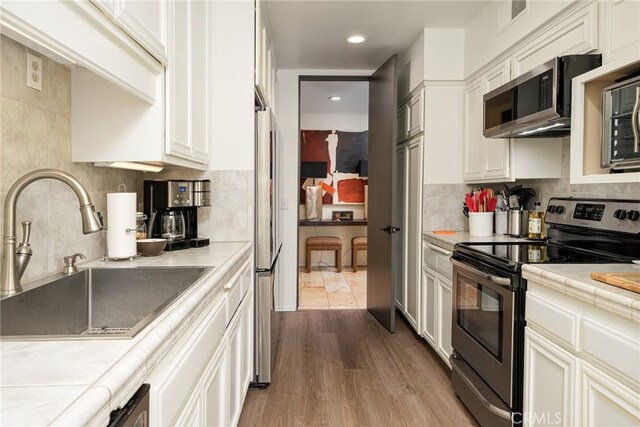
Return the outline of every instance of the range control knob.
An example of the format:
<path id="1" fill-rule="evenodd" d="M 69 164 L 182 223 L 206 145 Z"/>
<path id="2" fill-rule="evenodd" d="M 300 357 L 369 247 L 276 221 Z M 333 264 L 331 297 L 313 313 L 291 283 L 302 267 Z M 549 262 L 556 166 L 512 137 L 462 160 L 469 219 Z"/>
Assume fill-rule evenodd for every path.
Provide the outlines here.
<path id="1" fill-rule="evenodd" d="M 629 220 L 634 221 L 638 221 L 640 218 L 640 212 L 636 210 L 629 210 L 627 213 Z"/>
<path id="2" fill-rule="evenodd" d="M 627 211 L 620 209 L 619 209 L 614 212 L 614 217 L 620 220 L 625 220 L 627 217 Z"/>
<path id="3" fill-rule="evenodd" d="M 566 211 L 565 210 L 564 206 L 559 205 L 558 207 L 557 205 L 556 212 L 558 214 L 562 214 Z"/>
<path id="4" fill-rule="evenodd" d="M 547 209 L 547 212 L 551 213 L 555 213 L 557 208 L 555 205 L 549 205 Z"/>

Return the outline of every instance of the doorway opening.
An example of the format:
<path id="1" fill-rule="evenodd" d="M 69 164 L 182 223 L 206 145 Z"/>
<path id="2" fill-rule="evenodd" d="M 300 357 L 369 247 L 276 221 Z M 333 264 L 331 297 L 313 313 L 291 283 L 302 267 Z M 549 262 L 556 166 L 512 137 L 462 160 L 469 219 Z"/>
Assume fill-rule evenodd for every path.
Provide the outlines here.
<path id="1" fill-rule="evenodd" d="M 298 249 L 298 306 L 299 310 L 314 309 L 367 309 L 367 234 L 368 188 L 368 156 L 369 84 L 368 77 L 310 77 L 300 77 L 299 98 L 299 152 Z"/>

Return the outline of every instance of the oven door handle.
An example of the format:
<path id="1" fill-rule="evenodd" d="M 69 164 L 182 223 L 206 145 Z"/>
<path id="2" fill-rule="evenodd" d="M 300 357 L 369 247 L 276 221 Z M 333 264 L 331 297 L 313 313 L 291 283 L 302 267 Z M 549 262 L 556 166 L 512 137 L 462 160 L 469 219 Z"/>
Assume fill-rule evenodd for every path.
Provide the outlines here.
<path id="1" fill-rule="evenodd" d="M 507 411 L 496 406 L 489 402 L 475 386 L 471 380 L 459 369 L 456 370 L 459 376 L 476 396 L 480 401 L 489 411 L 502 418 L 509 420 L 511 420 L 512 415 L 510 411 Z M 450 357 L 450 361 L 452 365 L 454 365 L 459 362 L 457 362 L 455 353 L 452 353 Z"/>
<path id="2" fill-rule="evenodd" d="M 640 85 L 636 89 L 636 102 L 635 102 L 632 114 L 632 128 L 634 136 L 634 153 L 640 153 Z"/>
<path id="3" fill-rule="evenodd" d="M 511 279 L 507 277 L 503 277 L 489 274 L 481 271 L 461 262 L 454 259 L 451 259 L 452 264 L 461 268 L 461 269 L 469 271 L 488 280 L 497 285 L 507 288 L 511 286 Z"/>

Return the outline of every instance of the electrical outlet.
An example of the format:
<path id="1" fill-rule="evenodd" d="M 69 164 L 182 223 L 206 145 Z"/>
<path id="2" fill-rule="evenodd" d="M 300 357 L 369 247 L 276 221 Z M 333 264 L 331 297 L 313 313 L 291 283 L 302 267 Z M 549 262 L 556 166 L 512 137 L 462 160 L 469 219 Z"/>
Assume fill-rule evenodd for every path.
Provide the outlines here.
<path id="1" fill-rule="evenodd" d="M 287 198 L 283 198 L 281 199 L 280 200 L 280 210 L 288 210 L 289 206 L 288 200 Z"/>
<path id="2" fill-rule="evenodd" d="M 40 91 L 42 90 L 42 82 L 43 76 L 42 63 L 42 59 L 30 53 L 27 53 L 27 67 L 26 74 L 27 86 Z"/>

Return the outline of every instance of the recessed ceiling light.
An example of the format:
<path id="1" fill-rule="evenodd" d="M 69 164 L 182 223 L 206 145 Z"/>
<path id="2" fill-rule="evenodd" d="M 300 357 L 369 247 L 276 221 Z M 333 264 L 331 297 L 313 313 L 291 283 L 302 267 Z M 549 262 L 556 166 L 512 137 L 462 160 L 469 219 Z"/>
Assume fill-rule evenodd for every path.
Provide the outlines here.
<path id="1" fill-rule="evenodd" d="M 329 99 L 333 101 L 337 101 L 341 100 L 341 97 L 339 96 L 330 96 Z"/>
<path id="2" fill-rule="evenodd" d="M 351 35 L 353 36 L 349 36 L 347 39 L 348 42 L 354 44 L 358 44 L 364 42 L 366 39 L 366 37 L 362 35 Z"/>

